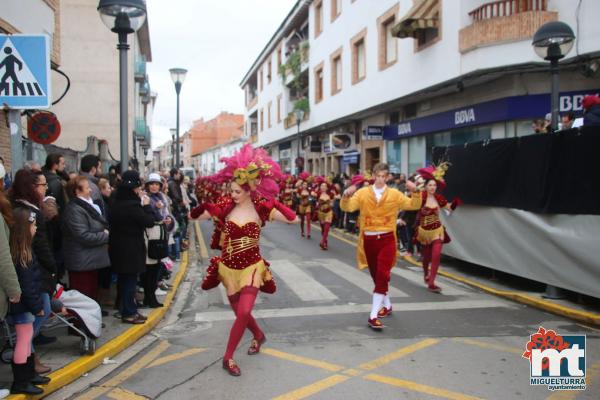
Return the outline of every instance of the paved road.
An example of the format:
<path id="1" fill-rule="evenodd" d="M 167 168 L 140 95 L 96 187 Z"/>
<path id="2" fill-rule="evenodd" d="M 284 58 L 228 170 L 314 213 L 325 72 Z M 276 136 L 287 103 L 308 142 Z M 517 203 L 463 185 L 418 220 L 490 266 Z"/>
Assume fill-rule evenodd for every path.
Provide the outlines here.
<path id="1" fill-rule="evenodd" d="M 427 292 L 418 269 L 395 268 L 392 278 L 393 316 L 385 320 L 387 327 L 383 332 L 373 332 L 366 324 L 370 307 L 372 284 L 367 273 L 354 268 L 354 247 L 349 243 L 330 237 L 330 251 L 319 250 L 319 230 L 314 230 L 312 240 L 300 238 L 296 227 L 274 224 L 265 228 L 261 246 L 262 253 L 271 264 L 279 288 L 275 295 L 260 295 L 254 314 L 269 339 L 260 355 L 246 356 L 250 335 L 245 337 L 235 357 L 242 370 L 242 377 L 230 377 L 221 367 L 221 359 L 233 317 L 221 288 L 205 293 L 198 288 L 205 262 L 194 262 L 205 255 L 205 245 L 209 240 L 211 225 L 207 222 L 200 225 L 203 238 L 192 252 L 187 284 L 190 290 L 178 298 L 176 314 L 169 323 L 152 332 L 158 339 L 91 389 L 71 397 L 81 399 L 139 399 L 146 398 L 177 399 L 438 399 L 600 399 L 600 331 L 586 328 L 566 319 L 486 294 L 441 278 L 438 284 L 444 288 L 441 295 Z M 528 361 L 521 357 L 525 344 L 541 325 L 562 335 L 587 335 L 586 363 L 588 389 L 582 392 L 552 392 L 542 386 L 534 387 L 529 384 L 530 370 Z"/>

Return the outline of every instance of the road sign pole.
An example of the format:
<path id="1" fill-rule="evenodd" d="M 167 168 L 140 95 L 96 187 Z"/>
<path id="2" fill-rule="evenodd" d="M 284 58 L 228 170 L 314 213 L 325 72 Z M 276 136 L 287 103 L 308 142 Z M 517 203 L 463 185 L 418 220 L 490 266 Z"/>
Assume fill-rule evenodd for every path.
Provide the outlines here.
<path id="1" fill-rule="evenodd" d="M 22 136 L 21 113 L 19 110 L 8 110 L 8 120 L 10 128 L 11 140 L 11 165 L 12 175 L 14 178 L 14 175 L 18 169 L 22 168 L 23 164 L 23 153 Z"/>

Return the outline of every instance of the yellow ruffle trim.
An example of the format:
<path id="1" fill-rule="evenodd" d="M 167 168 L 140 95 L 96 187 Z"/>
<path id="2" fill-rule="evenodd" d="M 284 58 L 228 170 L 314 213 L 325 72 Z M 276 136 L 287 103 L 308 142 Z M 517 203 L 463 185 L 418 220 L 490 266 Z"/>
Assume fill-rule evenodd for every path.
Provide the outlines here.
<path id="1" fill-rule="evenodd" d="M 267 280 L 271 278 L 270 274 L 264 261 L 260 259 L 260 261 L 243 269 L 233 269 L 220 262 L 218 268 L 219 278 L 227 290 L 227 294 L 230 295 L 237 293 L 245 286 L 253 286 L 258 288 Z"/>
<path id="2" fill-rule="evenodd" d="M 426 230 L 419 226 L 417 232 L 417 236 L 416 238 L 419 243 L 424 244 L 429 244 L 435 240 L 443 240 L 445 235 L 444 234 L 444 229 L 443 225 L 438 228 L 431 230 Z"/>

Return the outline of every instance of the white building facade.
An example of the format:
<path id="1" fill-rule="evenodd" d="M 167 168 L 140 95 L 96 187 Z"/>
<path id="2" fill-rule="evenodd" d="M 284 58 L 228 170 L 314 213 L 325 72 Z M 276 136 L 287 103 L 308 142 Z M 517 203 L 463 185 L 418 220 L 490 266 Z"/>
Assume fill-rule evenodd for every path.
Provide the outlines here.
<path id="1" fill-rule="evenodd" d="M 192 165 L 196 171 L 200 176 L 208 176 L 214 174 L 226 166 L 219 161 L 223 157 L 230 157 L 237 151 L 247 143 L 247 139 L 243 138 L 239 138 L 226 143 L 214 146 L 192 157 Z"/>
<path id="2" fill-rule="evenodd" d="M 296 160 L 300 154 L 299 166 L 315 174 L 364 171 L 381 161 L 388 161 L 393 172 L 411 172 L 431 161 L 431 147 L 531 134 L 532 119 L 543 118 L 550 110 L 550 88 L 549 63 L 538 58 L 531 45 L 533 34 L 544 23 L 557 20 L 567 23 L 578 36 L 574 48 L 561 62 L 561 112 L 580 113 L 583 94 L 600 92 L 597 72 L 600 49 L 600 28 L 593 20 L 600 11 L 600 2 L 584 0 L 578 5 L 568 0 L 506 0 L 502 2 L 481 0 L 316 0 L 298 1 L 242 80 L 246 103 L 245 133 L 256 145 L 264 146 L 286 171 L 297 172 Z M 298 128 L 292 111 L 301 107 L 306 113 Z M 284 80 L 278 71 L 288 70 Z"/>

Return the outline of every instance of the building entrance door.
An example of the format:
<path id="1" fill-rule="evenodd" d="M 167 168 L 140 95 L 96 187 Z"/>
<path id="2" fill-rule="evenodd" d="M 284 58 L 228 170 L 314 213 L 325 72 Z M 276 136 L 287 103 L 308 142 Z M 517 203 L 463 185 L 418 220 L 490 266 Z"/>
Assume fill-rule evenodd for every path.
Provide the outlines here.
<path id="1" fill-rule="evenodd" d="M 380 162 L 380 151 L 379 147 L 374 147 L 376 148 L 372 148 L 366 149 L 365 160 L 365 170 L 372 171 L 374 165 Z"/>

